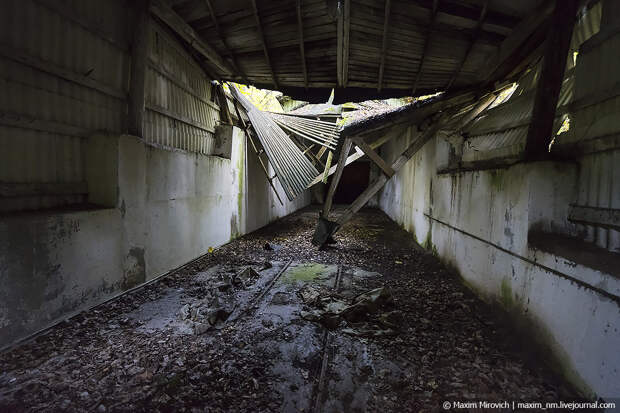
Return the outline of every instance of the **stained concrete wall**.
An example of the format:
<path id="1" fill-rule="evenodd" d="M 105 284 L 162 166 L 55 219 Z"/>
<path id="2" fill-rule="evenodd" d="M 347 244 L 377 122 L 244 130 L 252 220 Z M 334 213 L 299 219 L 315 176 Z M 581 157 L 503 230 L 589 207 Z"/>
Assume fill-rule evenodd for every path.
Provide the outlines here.
<path id="1" fill-rule="evenodd" d="M 230 127 L 233 143 L 231 159 L 180 151 L 171 151 L 147 145 L 136 137 L 124 135 L 100 135 L 89 138 L 85 157 L 90 200 L 103 206 L 96 209 L 75 211 L 33 212 L 0 216 L 0 347 L 8 345 L 73 314 L 102 302 L 123 291 L 141 284 L 208 252 L 210 247 L 216 247 L 309 204 L 311 195 L 305 193 L 292 203 L 283 198 L 284 206 L 275 199 L 253 152 L 248 153 L 241 130 Z"/>
<path id="2" fill-rule="evenodd" d="M 440 257 L 443 262 L 461 276 L 465 283 L 482 297 L 505 311 L 521 329 L 525 343 L 539 343 L 539 349 L 548 350 L 554 366 L 586 394 L 616 398 L 620 393 L 620 279 L 613 274 L 534 247 L 527 238 L 533 233 L 570 234 L 573 229 L 567 218 L 569 205 L 574 198 L 578 179 L 579 164 L 547 162 L 519 164 L 507 168 L 444 174 L 438 174 L 447 143 L 440 134 L 424 146 L 388 183 L 375 201 L 385 212 L 413 235 L 418 242 Z M 382 155 L 392 161 L 415 137 L 413 133 L 413 137 L 392 141 L 382 148 Z M 600 254 L 612 254 L 602 249 Z"/>

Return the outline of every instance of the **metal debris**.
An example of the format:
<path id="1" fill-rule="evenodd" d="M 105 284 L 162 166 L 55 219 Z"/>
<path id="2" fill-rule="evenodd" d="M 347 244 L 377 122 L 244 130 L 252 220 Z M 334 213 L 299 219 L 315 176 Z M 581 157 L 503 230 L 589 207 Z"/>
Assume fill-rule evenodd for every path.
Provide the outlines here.
<path id="1" fill-rule="evenodd" d="M 309 183 L 318 175 L 318 171 L 298 147 L 271 117 L 257 108 L 237 90 L 235 86 L 231 84 L 230 89 L 234 97 L 244 108 L 254 131 L 264 149 L 287 196 L 291 201 L 304 192 Z"/>
<path id="2" fill-rule="evenodd" d="M 287 131 L 294 134 L 299 137 L 320 145 L 326 147 L 331 150 L 336 150 L 339 137 L 338 126 L 334 123 L 317 120 L 291 115 L 268 112 L 269 116 L 282 128 Z"/>

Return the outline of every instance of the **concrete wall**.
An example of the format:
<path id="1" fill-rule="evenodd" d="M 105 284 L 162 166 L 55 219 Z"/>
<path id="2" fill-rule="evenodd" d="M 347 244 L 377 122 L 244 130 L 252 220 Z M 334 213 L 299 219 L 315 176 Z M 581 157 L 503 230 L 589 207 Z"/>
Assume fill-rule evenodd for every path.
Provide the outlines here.
<path id="1" fill-rule="evenodd" d="M 100 135 L 89 138 L 85 157 L 90 201 L 103 206 L 99 209 L 57 212 L 28 212 L 0 217 L 0 302 L 0 348 L 77 312 L 97 304 L 125 290 L 150 280 L 207 252 L 210 247 L 217 247 L 236 237 L 258 228 L 309 203 L 311 197 L 306 193 L 293 202 L 285 201 L 283 206 L 275 199 L 253 152 L 248 153 L 240 129 L 230 127 L 234 144 L 231 159 L 163 149 L 147 145 L 137 138 L 125 135 Z"/>
<path id="2" fill-rule="evenodd" d="M 578 184 L 579 163 L 545 162 L 519 164 L 500 169 L 438 174 L 447 142 L 439 135 L 432 140 L 390 180 L 375 201 L 388 215 L 413 234 L 416 240 L 441 258 L 443 262 L 461 276 L 466 284 L 486 300 L 496 304 L 508 313 L 522 330 L 525 342 L 536 342 L 553 356 L 553 364 L 586 394 L 596 394 L 603 397 L 617 397 L 620 392 L 620 282 L 617 269 L 607 270 L 588 266 L 563 254 L 561 256 L 533 246 L 527 237 L 539 232 L 561 235 L 570 234 L 573 228 L 566 218 Z M 393 141 L 382 148 L 382 156 L 393 160 L 416 135 L 411 137 Z M 598 260 L 606 260 L 611 253 L 600 248 Z"/>

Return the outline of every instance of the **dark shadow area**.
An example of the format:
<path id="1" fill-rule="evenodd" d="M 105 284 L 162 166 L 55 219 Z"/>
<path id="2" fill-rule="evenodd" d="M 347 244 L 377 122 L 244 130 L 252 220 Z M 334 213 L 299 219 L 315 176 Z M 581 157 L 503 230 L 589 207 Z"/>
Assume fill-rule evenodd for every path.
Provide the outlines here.
<path id="1" fill-rule="evenodd" d="M 369 162 L 358 161 L 350 164 L 345 167 L 340 181 L 334 196 L 334 204 L 351 204 L 368 186 L 369 182 L 370 166 Z"/>

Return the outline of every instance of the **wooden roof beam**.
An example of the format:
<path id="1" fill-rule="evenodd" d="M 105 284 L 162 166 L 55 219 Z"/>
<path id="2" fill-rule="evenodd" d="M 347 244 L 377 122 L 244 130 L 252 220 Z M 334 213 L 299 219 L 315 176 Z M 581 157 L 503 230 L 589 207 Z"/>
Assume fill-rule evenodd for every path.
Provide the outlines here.
<path id="1" fill-rule="evenodd" d="M 343 83 L 343 87 L 347 88 L 348 80 L 349 59 L 350 33 L 350 22 L 351 0 L 344 0 L 344 4 L 343 41 L 343 75 L 342 79 Z"/>
<path id="2" fill-rule="evenodd" d="M 430 40 L 433 32 L 433 28 L 436 20 L 438 9 L 439 4 L 439 0 L 433 0 L 433 6 L 432 6 L 430 23 L 428 29 L 419 65 L 415 80 L 412 89 L 412 96 L 414 96 L 419 84 L 423 70 L 425 60 L 428 50 L 430 44 Z"/>
<path id="3" fill-rule="evenodd" d="M 337 51 L 336 49 L 337 57 L 337 87 L 343 87 L 343 52 L 344 34 L 343 36 L 344 19 L 342 2 L 343 1 L 339 0 L 337 4 Z"/>
<path id="4" fill-rule="evenodd" d="M 465 53 L 459 63 L 457 69 L 452 76 L 446 85 L 444 91 L 449 90 L 458 76 L 462 70 L 477 40 L 487 15 L 489 0 L 485 0 L 482 10 L 473 34 L 470 41 Z"/>
<path id="5" fill-rule="evenodd" d="M 381 92 L 382 88 L 385 65 L 385 61 L 388 41 L 389 28 L 390 22 L 390 18 L 391 0 L 385 0 L 385 4 L 384 23 L 383 28 L 382 47 L 380 61 L 379 72 L 379 76 L 377 86 L 377 91 Z"/>
<path id="6" fill-rule="evenodd" d="M 298 28 L 299 44 L 303 75 L 304 77 L 304 88 L 307 89 L 308 87 L 308 76 L 306 62 L 305 53 L 304 38 L 303 29 L 302 6 L 302 0 L 297 0 L 296 4 L 296 8 Z"/>
<path id="7" fill-rule="evenodd" d="M 512 33 L 503 41 L 497 53 L 491 60 L 488 70 L 481 79 L 487 84 L 501 80 L 526 58 L 541 42 L 546 32 L 544 26 L 554 9 L 555 2 L 552 0 L 547 0 L 541 4 L 541 6 L 525 18 L 514 28 Z"/>
<path id="8" fill-rule="evenodd" d="M 220 71 L 229 76 L 235 75 L 236 73 L 233 67 L 220 56 L 214 48 L 207 43 L 171 8 L 162 0 L 152 0 L 150 7 L 150 12 L 161 20 L 186 42 L 200 55 L 206 59 Z"/>
<path id="9" fill-rule="evenodd" d="M 541 160 L 549 157 L 550 144 L 553 138 L 553 127 L 560 91 L 564 80 L 564 76 L 572 34 L 579 2 L 578 0 L 557 0 L 551 23 L 548 27 L 544 48 L 544 56 L 537 86 L 531 120 L 528 129 L 528 133 L 525 148 L 525 156 L 527 160 Z"/>
<path id="10" fill-rule="evenodd" d="M 224 46 L 232 61 L 232 65 L 236 73 L 242 77 L 247 84 L 249 81 L 245 73 L 240 69 L 237 61 L 235 56 L 228 45 L 225 38 L 222 34 L 219 23 L 217 19 L 215 11 L 211 0 L 204 0 L 209 12 L 211 19 L 216 31 L 218 37 Z"/>
<path id="11" fill-rule="evenodd" d="M 274 72 L 265 38 L 263 31 L 256 0 L 251 0 L 252 2 L 253 12 L 255 17 L 258 34 L 261 42 L 265 57 L 266 62 L 270 72 L 272 78 L 272 82 L 275 90 L 279 89 L 278 81 Z"/>

